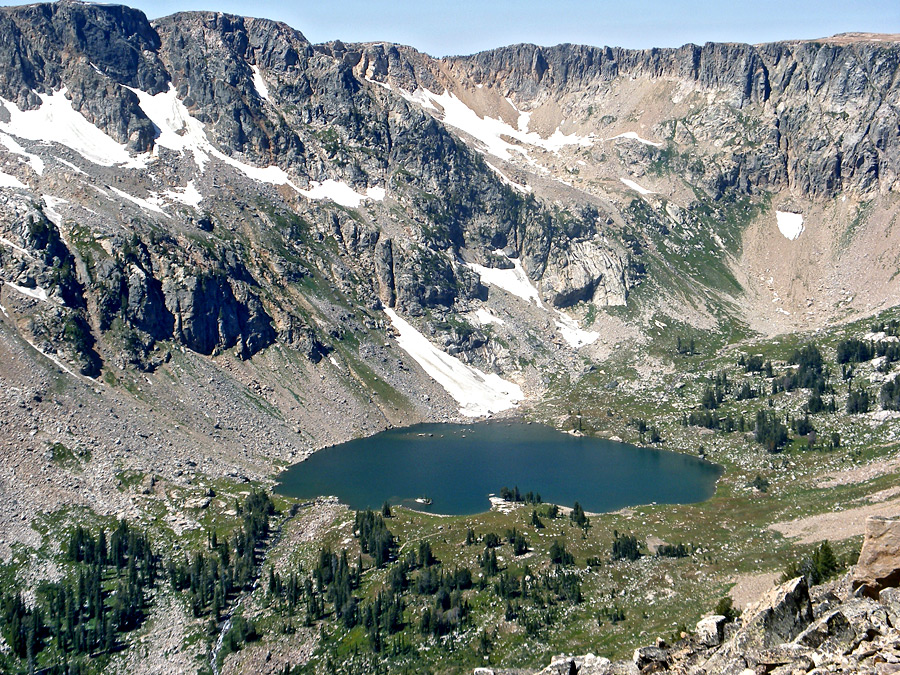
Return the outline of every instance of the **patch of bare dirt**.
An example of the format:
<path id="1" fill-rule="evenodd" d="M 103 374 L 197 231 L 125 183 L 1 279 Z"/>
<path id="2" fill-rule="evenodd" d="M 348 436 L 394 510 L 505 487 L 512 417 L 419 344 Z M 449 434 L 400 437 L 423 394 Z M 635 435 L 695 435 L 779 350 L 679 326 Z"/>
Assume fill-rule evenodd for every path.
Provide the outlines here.
<path id="1" fill-rule="evenodd" d="M 735 578 L 735 585 L 729 593 L 735 606 L 739 609 L 743 610 L 751 603 L 758 601 L 761 596 L 776 583 L 779 577 L 778 573 L 770 572 L 764 573 L 741 575 Z"/>
<path id="2" fill-rule="evenodd" d="M 865 521 L 868 516 L 895 516 L 900 514 L 900 498 L 834 512 L 815 515 L 791 521 L 774 523 L 768 527 L 790 538 L 796 538 L 798 543 L 805 544 L 827 540 L 836 541 L 864 534 L 865 528 Z"/>

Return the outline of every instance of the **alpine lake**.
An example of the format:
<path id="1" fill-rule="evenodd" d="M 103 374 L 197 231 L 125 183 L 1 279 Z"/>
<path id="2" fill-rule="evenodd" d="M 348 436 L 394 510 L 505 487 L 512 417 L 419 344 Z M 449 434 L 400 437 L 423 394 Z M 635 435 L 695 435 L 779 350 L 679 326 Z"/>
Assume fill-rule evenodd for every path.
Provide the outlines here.
<path id="1" fill-rule="evenodd" d="M 683 504 L 704 501 L 713 495 L 721 467 L 684 454 L 564 433 L 543 425 L 507 420 L 464 424 L 421 424 L 387 431 L 320 450 L 307 459 L 288 468 L 279 477 L 276 492 L 299 500 L 334 495 L 353 510 L 379 509 L 385 501 L 423 511 L 449 515 L 469 515 L 487 511 L 491 505 L 489 496 L 498 495 L 503 487 L 539 494 L 543 502 L 572 507 L 577 500 L 585 511 L 599 513 L 649 503 Z"/>

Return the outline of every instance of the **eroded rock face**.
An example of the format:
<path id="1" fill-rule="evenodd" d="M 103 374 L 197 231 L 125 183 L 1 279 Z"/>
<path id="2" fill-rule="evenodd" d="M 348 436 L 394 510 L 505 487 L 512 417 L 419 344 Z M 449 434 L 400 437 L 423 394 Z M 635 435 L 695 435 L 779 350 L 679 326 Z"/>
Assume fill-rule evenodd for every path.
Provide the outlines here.
<path id="1" fill-rule="evenodd" d="M 881 589 L 898 586 L 900 582 L 900 519 L 871 516 L 866 519 L 866 529 L 864 541 L 853 576 L 853 586 L 869 597 L 876 598 Z"/>

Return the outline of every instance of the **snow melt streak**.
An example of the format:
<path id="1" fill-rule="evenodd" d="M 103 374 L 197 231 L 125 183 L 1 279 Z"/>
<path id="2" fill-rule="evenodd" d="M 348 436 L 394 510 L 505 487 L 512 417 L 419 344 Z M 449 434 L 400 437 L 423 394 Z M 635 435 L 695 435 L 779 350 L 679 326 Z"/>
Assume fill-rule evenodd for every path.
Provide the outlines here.
<path id="1" fill-rule="evenodd" d="M 494 374 L 486 374 L 476 368 L 464 364 L 458 359 L 439 350 L 426 338 L 391 309 L 387 308 L 385 312 L 398 332 L 398 344 L 405 351 L 422 367 L 424 371 L 446 390 L 461 406 L 460 411 L 463 415 L 471 417 L 481 416 L 515 407 L 518 402 L 525 397 L 519 386 Z"/>

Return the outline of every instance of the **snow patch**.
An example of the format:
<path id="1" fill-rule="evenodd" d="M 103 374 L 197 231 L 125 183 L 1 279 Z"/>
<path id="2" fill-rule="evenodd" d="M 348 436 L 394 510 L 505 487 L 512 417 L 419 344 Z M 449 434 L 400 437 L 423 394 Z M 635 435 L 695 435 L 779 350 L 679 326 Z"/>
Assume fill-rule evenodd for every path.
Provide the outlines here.
<path id="1" fill-rule="evenodd" d="M 370 78 L 365 76 L 364 80 L 370 83 L 377 85 L 389 91 L 392 91 L 392 86 L 388 83 L 381 82 Z"/>
<path id="2" fill-rule="evenodd" d="M 203 195 L 199 192 L 195 186 L 194 181 L 189 181 L 185 187 L 179 191 L 168 190 L 161 194 L 171 200 L 196 208 L 197 208 L 203 199 Z"/>
<path id="3" fill-rule="evenodd" d="M 508 177 L 498 168 L 489 162 L 485 161 L 486 164 L 494 173 L 498 175 L 503 183 L 509 186 L 518 192 L 525 194 L 530 193 L 532 190 L 531 186 L 523 185 L 512 180 Z"/>
<path id="4" fill-rule="evenodd" d="M 88 174 L 84 171 L 75 165 L 61 158 L 53 156 L 55 160 L 79 174 L 87 176 Z"/>
<path id="5" fill-rule="evenodd" d="M 543 308 L 538 291 L 528 278 L 523 269 L 521 263 L 518 259 L 512 260 L 514 267 L 510 269 L 489 268 L 473 263 L 467 265 L 476 272 L 483 282 L 500 288 L 528 302 L 534 302 L 539 308 Z"/>
<path id="6" fill-rule="evenodd" d="M 42 175 L 45 167 L 44 161 L 37 155 L 27 152 L 20 144 L 7 134 L 0 133 L 0 143 L 9 151 L 15 154 L 25 157 L 28 163 L 31 167 L 38 175 Z"/>
<path id="7" fill-rule="evenodd" d="M 21 294 L 44 302 L 49 302 L 49 297 L 45 289 L 40 287 L 30 288 L 23 287 L 7 281 L 3 284 L 15 290 Z"/>
<path id="8" fill-rule="evenodd" d="M 24 255 L 29 258 L 33 258 L 33 256 L 25 249 L 15 244 L 15 243 L 4 237 L 0 237 L 0 243 Z"/>
<path id="9" fill-rule="evenodd" d="M 497 325 L 503 325 L 507 323 L 484 308 L 480 308 L 475 311 L 475 319 L 482 325 L 496 324 Z"/>
<path id="10" fill-rule="evenodd" d="M 792 241 L 796 240 L 804 230 L 803 221 L 803 215 L 799 213 L 776 211 L 776 218 L 779 231 L 788 239 Z"/>
<path id="11" fill-rule="evenodd" d="M 401 95 L 408 100 L 433 111 L 443 110 L 442 120 L 445 124 L 465 132 L 483 144 L 489 153 L 506 160 L 510 159 L 513 153 L 518 153 L 527 158 L 527 149 L 509 142 L 505 136 L 521 143 L 557 153 L 564 147 L 572 145 L 588 147 L 593 144 L 593 139 L 575 134 L 564 134 L 558 127 L 551 136 L 545 139 L 535 132 L 528 132 L 529 113 L 520 112 L 517 127 L 513 127 L 499 118 L 481 117 L 453 94 L 445 90 L 441 95 L 420 88 L 411 94 L 401 88 Z"/>
<path id="12" fill-rule="evenodd" d="M 27 186 L 14 176 L 5 173 L 0 170 L 0 187 L 10 188 L 27 189 Z"/>
<path id="13" fill-rule="evenodd" d="M 635 140 L 640 143 L 656 147 L 661 147 L 663 143 L 655 142 L 642 138 L 635 132 L 623 132 L 606 140 L 625 139 Z"/>
<path id="14" fill-rule="evenodd" d="M 397 341 L 400 347 L 410 355 L 423 369 L 432 378 L 448 392 L 461 406 L 460 411 L 464 416 L 475 417 L 486 415 L 515 407 L 525 396 L 517 384 L 507 381 L 495 374 L 487 374 L 463 363 L 458 359 L 439 350 L 424 336 L 389 308 L 384 310 L 399 334 Z"/>
<path id="15" fill-rule="evenodd" d="M 276 165 L 261 168 L 252 166 L 226 155 L 213 146 L 206 136 L 205 125 L 191 115 L 179 98 L 171 82 L 168 91 L 153 95 L 134 88 L 128 88 L 138 97 L 140 107 L 159 130 L 159 135 L 155 141 L 157 147 L 163 147 L 181 153 L 192 151 L 197 168 L 202 172 L 211 155 L 234 168 L 249 178 L 257 181 L 274 185 L 288 185 L 298 192 L 301 192 L 290 180 L 288 174 Z M 158 152 L 155 146 L 154 153 Z"/>
<path id="16" fill-rule="evenodd" d="M 130 201 L 145 210 L 163 215 L 168 218 L 170 216 L 164 212 L 157 202 L 159 198 L 157 197 L 152 201 L 136 197 L 114 187 L 110 186 L 111 190 L 124 199 Z"/>
<path id="17" fill-rule="evenodd" d="M 253 81 L 254 87 L 258 95 L 267 102 L 271 102 L 268 88 L 262 76 L 258 66 L 255 65 L 250 68 L 253 72 Z"/>
<path id="18" fill-rule="evenodd" d="M 357 192 L 347 184 L 339 181 L 329 179 L 322 182 L 311 181 L 309 190 L 298 189 L 299 193 L 312 200 L 328 199 L 340 205 L 350 208 L 357 208 L 364 201 L 368 199 L 382 201 L 386 194 L 385 188 L 369 187 L 364 195 Z"/>
<path id="19" fill-rule="evenodd" d="M 593 343 L 600 337 L 600 333 L 595 331 L 590 331 L 582 329 L 577 321 L 562 312 L 558 312 L 560 318 L 554 321 L 554 322 L 562 338 L 573 348 L 579 348 Z"/>
<path id="20" fill-rule="evenodd" d="M 43 103 L 38 109 L 22 111 L 14 103 L 0 97 L 0 102 L 6 109 L 10 117 L 10 122 L 0 122 L 0 131 L 25 139 L 59 143 L 73 150 L 95 164 L 103 166 L 124 165 L 130 168 L 144 168 L 146 163 L 143 157 L 132 158 L 124 144 L 120 144 L 90 122 L 73 108 L 65 94 L 68 90 L 64 87 L 50 95 L 38 94 Z"/>
<path id="21" fill-rule="evenodd" d="M 620 178 L 621 182 L 628 187 L 638 192 L 639 194 L 644 195 L 655 194 L 654 192 L 643 187 L 639 185 L 635 182 L 629 179 L 624 178 Z"/>

